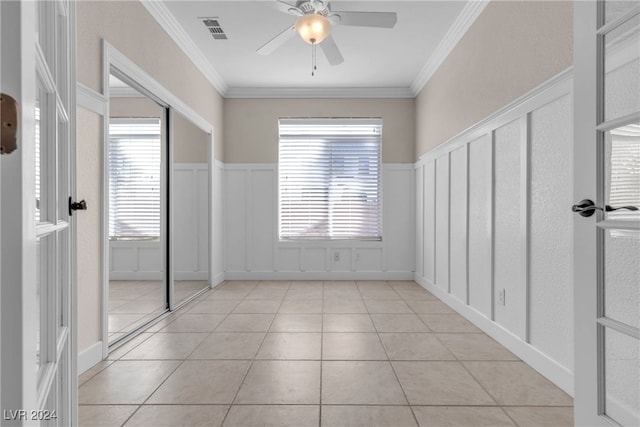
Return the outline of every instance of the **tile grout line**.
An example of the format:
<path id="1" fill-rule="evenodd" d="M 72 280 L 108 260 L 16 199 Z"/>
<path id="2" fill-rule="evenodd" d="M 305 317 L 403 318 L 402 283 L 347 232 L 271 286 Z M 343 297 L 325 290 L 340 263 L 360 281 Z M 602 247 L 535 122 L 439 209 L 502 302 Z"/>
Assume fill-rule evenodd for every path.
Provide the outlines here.
<path id="1" fill-rule="evenodd" d="M 270 322 L 265 332 L 262 340 L 255 353 L 253 357 L 250 361 L 246 371 L 243 376 L 242 380 L 230 404 L 220 425 L 223 426 L 226 421 L 231 410 L 234 405 L 237 398 L 245 382 L 247 377 L 253 366 L 259 353 L 276 318 L 278 313 L 276 312 Z M 286 296 L 286 294 L 291 287 L 291 281 L 289 281 L 289 284 L 284 294 L 278 307 L 278 312 L 282 305 Z M 262 281 L 258 281 L 256 285 L 242 301 L 246 300 L 250 293 L 258 287 Z"/>
<path id="2" fill-rule="evenodd" d="M 78 389 L 81 387 L 96 376 L 114 363 L 116 361 L 105 359 L 100 362 L 110 362 L 108 365 L 99 370 L 88 378 L 81 383 L 83 384 L 78 384 Z"/>
<path id="3" fill-rule="evenodd" d="M 484 408 L 546 408 L 557 409 L 562 408 L 573 409 L 572 405 L 545 405 L 541 404 L 537 405 L 527 404 L 497 405 L 467 404 L 417 404 L 412 406 L 421 407 L 461 407 Z M 233 406 L 301 406 L 303 407 L 316 406 L 318 405 L 307 403 L 284 403 L 272 404 L 250 403 L 238 403 Z M 216 403 L 212 404 L 208 403 L 190 403 L 186 404 L 172 403 L 154 403 L 146 406 L 165 406 L 169 407 L 174 406 L 229 406 L 229 404 Z M 387 404 L 347 403 L 334 403 L 326 406 L 339 406 L 343 407 L 358 406 L 384 406 L 404 407 L 412 405 L 402 404 Z M 83 404 L 79 406 L 88 407 L 119 406 L 125 407 L 128 406 L 132 407 L 137 406 L 141 406 L 141 404 L 131 404 Z"/>
<path id="4" fill-rule="evenodd" d="M 320 371 L 319 386 L 318 426 L 322 427 L 322 393 L 323 375 L 324 353 L 323 355 L 324 347 L 324 307 L 325 303 L 324 292 L 325 285 L 324 280 L 321 285 L 322 287 L 321 298 L 321 323 L 320 346 Z"/>
<path id="5" fill-rule="evenodd" d="M 458 362 L 460 365 L 471 377 L 480 387 L 496 404 L 495 406 L 499 407 L 501 406 L 496 397 L 487 390 L 480 382 L 467 368 L 462 361 L 458 360 Z M 506 414 L 506 411 L 502 410 L 502 408 L 501 407 L 502 412 Z"/>
<path id="6" fill-rule="evenodd" d="M 380 336 L 380 332 L 374 322 L 374 327 L 376 331 L 376 334 L 385 354 L 387 358 L 387 362 L 391 368 L 395 378 L 399 386 L 402 391 L 403 395 L 415 422 L 418 427 L 419 423 L 411 405 L 411 403 L 408 398 L 407 394 L 402 384 L 394 367 L 385 345 Z M 371 320 L 373 324 L 373 319 L 371 319 Z"/>
<path id="7" fill-rule="evenodd" d="M 500 408 L 502 411 L 511 422 L 513 422 L 514 425 L 517 426 L 519 425 L 503 407 L 500 407 Z"/>

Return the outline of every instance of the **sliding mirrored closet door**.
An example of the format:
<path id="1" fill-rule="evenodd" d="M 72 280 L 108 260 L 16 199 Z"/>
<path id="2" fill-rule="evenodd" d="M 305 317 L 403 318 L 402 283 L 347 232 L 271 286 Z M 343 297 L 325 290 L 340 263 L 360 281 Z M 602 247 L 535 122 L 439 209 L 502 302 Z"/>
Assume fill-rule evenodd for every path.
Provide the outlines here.
<path id="1" fill-rule="evenodd" d="M 210 134 L 204 132 L 184 115 L 172 109 L 170 126 L 172 154 L 171 159 L 171 190 L 170 203 L 172 263 L 173 295 L 172 309 L 178 307 L 204 289 L 209 287 L 210 219 L 209 209 L 210 201 Z"/>
<path id="2" fill-rule="evenodd" d="M 103 79 L 109 102 L 109 118 L 105 122 L 104 236 L 103 247 L 105 271 L 104 280 L 103 342 L 109 344 L 104 348 L 105 354 L 147 329 L 170 311 L 177 310 L 211 286 L 211 252 L 213 137 L 213 127 L 186 104 L 109 45 L 105 44 L 106 69 Z"/>
<path id="3" fill-rule="evenodd" d="M 168 219 L 166 206 L 168 174 L 167 135 L 168 107 L 152 97 L 141 87 L 113 67 L 109 79 L 109 124 L 105 142 L 107 146 L 106 172 L 108 176 L 107 191 L 108 228 L 107 233 L 109 261 L 108 282 L 108 341 L 110 346 L 125 338 L 169 309 L 167 270 Z"/>

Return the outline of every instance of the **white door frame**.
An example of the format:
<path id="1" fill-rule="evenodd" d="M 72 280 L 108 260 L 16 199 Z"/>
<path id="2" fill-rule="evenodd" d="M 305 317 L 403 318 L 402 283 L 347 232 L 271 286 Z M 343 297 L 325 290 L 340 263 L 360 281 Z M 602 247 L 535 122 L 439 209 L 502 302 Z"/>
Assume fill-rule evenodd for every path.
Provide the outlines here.
<path id="1" fill-rule="evenodd" d="M 22 69 L 35 70 L 35 28 L 24 24 L 35 21 L 35 3 L 1 2 L 2 14 L 2 34 L 14 33 L 16 38 L 0 37 L 2 44 L 2 92 L 9 94 L 17 100 L 29 100 L 29 106 L 22 102 L 19 107 L 18 148 L 13 153 L 0 156 L 1 170 L 2 219 L 0 236 L 2 240 L 1 273 L 1 323 L 2 329 L 0 342 L 13 344 L 2 346 L 0 377 L 1 381 L 2 411 L 36 407 L 36 357 L 33 340 L 37 333 L 37 327 L 33 318 L 27 314 L 33 306 L 33 300 L 29 301 L 23 295 L 36 295 L 35 257 L 36 247 L 35 220 L 31 213 L 35 211 L 34 174 L 34 155 L 33 143 L 25 143 L 34 140 L 35 118 L 34 114 L 35 78 L 25 81 L 27 77 L 20 74 Z"/>
<path id="2" fill-rule="evenodd" d="M 593 393 L 597 385 L 597 372 L 588 367 L 597 367 L 597 353 L 593 344 L 596 340 L 596 298 L 592 297 L 583 298 L 585 286 L 595 295 L 595 279 L 597 275 L 597 256 L 595 250 L 597 239 L 594 230 L 595 217 L 587 218 L 576 216 L 574 220 L 574 410 L 576 425 L 596 425 L 600 422 L 594 412 L 590 415 L 590 408 L 598 408 L 597 393 Z M 596 31 L 596 11 L 590 1 L 574 2 L 574 101 L 574 175 L 582 166 L 591 169 L 597 164 L 596 151 L 584 148 L 596 145 L 595 114 L 597 110 L 596 89 L 596 62 L 597 54 Z M 574 176 L 574 202 L 592 195 L 597 186 L 597 173 L 591 173 L 584 176 Z M 593 126 L 586 126 L 582 120 L 584 116 L 589 117 L 593 116 Z"/>
<path id="3" fill-rule="evenodd" d="M 77 424 L 77 352 L 75 222 L 66 212 L 69 197 L 75 198 L 75 151 L 76 11 L 74 2 L 46 3 L 47 12 L 36 24 L 37 8 L 45 2 L 0 2 L 2 53 L 2 92 L 12 95 L 19 102 L 18 147 L 13 153 L 0 156 L 2 193 L 0 246 L 3 252 L 0 258 L 2 283 L 1 292 L 1 367 L 3 423 L 14 425 L 38 425 L 47 417 L 43 411 L 55 410 L 57 414 L 49 413 L 50 423 L 60 425 Z M 52 151 L 52 171 L 42 177 L 44 185 L 53 178 L 56 186 L 48 185 L 51 205 L 48 210 L 53 214 L 50 223 L 36 225 L 35 168 L 35 106 L 37 90 L 37 69 L 48 90 L 53 90 L 53 120 L 64 123 L 63 131 L 51 125 L 61 144 L 50 146 L 63 151 Z M 34 307 L 37 296 L 37 235 L 55 236 L 57 232 L 65 233 L 67 238 L 57 235 L 53 250 L 58 264 L 50 268 L 57 274 L 46 276 L 56 285 L 53 292 L 43 292 L 43 306 L 53 311 L 37 314 Z M 40 342 L 40 357 L 46 357 L 40 370 L 42 383 L 38 384 L 36 341 L 42 326 L 46 329 L 44 342 Z M 57 42 L 55 60 L 43 56 L 43 49 L 50 54 Z M 38 40 L 36 31 L 48 34 L 46 38 Z M 38 48 L 42 41 L 47 47 Z M 57 76 L 53 77 L 54 63 Z"/>
<path id="4" fill-rule="evenodd" d="M 604 333 L 605 327 L 638 339 L 638 329 L 606 317 L 604 310 L 605 277 L 604 272 L 604 234 L 606 230 L 614 228 L 638 230 L 640 225 L 637 221 L 618 221 L 606 219 L 603 212 L 597 211 L 592 217 L 582 217 L 576 214 L 574 221 L 574 389 L 574 421 L 576 425 L 601 426 L 618 425 L 606 415 L 605 398 L 605 358 Z M 604 187 L 605 164 L 603 135 L 605 131 L 640 119 L 639 112 L 604 122 L 604 75 L 606 71 L 604 61 L 605 50 L 600 33 L 611 30 L 611 24 L 603 25 L 604 1 L 574 1 L 574 204 L 587 198 L 595 201 L 595 205 L 603 207 L 606 202 Z M 624 19 L 640 11 L 638 7 L 620 18 Z"/>

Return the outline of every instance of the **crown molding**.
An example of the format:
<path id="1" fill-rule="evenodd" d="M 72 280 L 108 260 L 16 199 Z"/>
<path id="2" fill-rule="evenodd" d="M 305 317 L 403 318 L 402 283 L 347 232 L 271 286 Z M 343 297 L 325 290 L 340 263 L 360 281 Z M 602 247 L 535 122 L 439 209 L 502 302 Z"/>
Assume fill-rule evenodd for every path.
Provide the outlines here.
<path id="1" fill-rule="evenodd" d="M 441 65 L 462 37 L 488 4 L 490 0 L 469 0 L 424 66 L 408 88 L 268 88 L 234 87 L 230 88 L 192 39 L 183 29 L 162 1 L 152 0 L 140 0 L 142 4 L 158 23 L 176 43 L 223 97 L 228 98 L 415 98 Z"/>
<path id="2" fill-rule="evenodd" d="M 469 0 L 452 25 L 422 69 L 416 77 L 410 87 L 412 94 L 417 96 L 467 31 L 486 7 L 490 0 Z"/>
<path id="3" fill-rule="evenodd" d="M 224 97 L 229 87 L 190 37 L 183 29 L 172 14 L 166 7 L 162 1 L 152 0 L 140 0 L 142 4 L 163 29 L 165 30 L 178 46 L 204 75 L 219 93 Z"/>
<path id="4" fill-rule="evenodd" d="M 374 87 L 358 88 L 339 88 L 335 87 L 325 88 L 286 88 L 278 87 L 272 88 L 250 87 L 231 87 L 226 91 L 225 98 L 314 98 L 415 98 L 410 88 L 378 88 Z"/>

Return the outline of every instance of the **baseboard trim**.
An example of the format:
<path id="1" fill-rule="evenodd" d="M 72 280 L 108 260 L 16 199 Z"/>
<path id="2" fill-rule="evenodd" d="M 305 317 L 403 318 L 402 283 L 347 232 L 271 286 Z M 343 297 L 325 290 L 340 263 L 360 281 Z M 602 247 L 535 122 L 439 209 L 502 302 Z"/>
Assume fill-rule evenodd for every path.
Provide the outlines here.
<path id="1" fill-rule="evenodd" d="M 225 273 L 221 272 L 223 273 L 218 273 L 214 275 L 212 284 L 211 285 L 212 289 L 213 288 L 219 285 L 223 282 L 225 281 Z"/>
<path id="2" fill-rule="evenodd" d="M 208 271 L 176 271 L 174 274 L 174 280 L 208 280 Z"/>
<path id="3" fill-rule="evenodd" d="M 102 341 L 98 341 L 84 350 L 78 353 L 77 368 L 77 374 L 79 375 L 85 372 L 92 367 L 101 361 L 102 361 L 103 351 L 103 345 Z"/>
<path id="4" fill-rule="evenodd" d="M 258 271 L 254 272 L 240 271 L 227 271 L 225 274 L 225 280 L 414 280 L 414 273 L 406 271 L 372 272 L 323 272 L 277 271 Z"/>
<path id="5" fill-rule="evenodd" d="M 633 410 L 623 403 L 616 399 L 609 396 L 606 401 L 607 413 L 618 422 L 622 425 L 635 426 L 640 425 L 640 418 Z"/>
<path id="6" fill-rule="evenodd" d="M 415 281 L 440 299 L 465 318 L 517 356 L 534 369 L 568 394 L 573 397 L 574 393 L 574 375 L 571 371 L 535 348 L 498 324 L 489 319 L 472 307 L 467 305 L 442 289 L 431 283 L 428 279 L 415 275 Z"/>
<path id="7" fill-rule="evenodd" d="M 109 273 L 109 280 L 134 280 L 138 281 L 151 280 L 162 280 L 164 275 L 160 272 L 146 272 L 124 271 L 113 271 Z"/>

